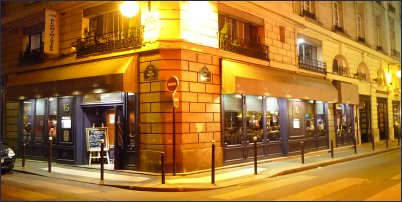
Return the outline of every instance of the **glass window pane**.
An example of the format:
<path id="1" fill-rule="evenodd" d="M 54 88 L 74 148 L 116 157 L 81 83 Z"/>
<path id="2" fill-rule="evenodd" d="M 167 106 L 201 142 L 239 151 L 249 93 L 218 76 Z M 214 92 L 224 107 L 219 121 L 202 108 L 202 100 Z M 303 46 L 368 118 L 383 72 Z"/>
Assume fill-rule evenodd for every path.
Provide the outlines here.
<path id="1" fill-rule="evenodd" d="M 95 103 L 112 102 L 121 102 L 122 100 L 122 93 L 120 92 L 113 92 L 115 93 L 110 93 L 94 94 L 90 94 L 84 95 L 83 102 L 86 103 Z"/>
<path id="2" fill-rule="evenodd" d="M 278 99 L 273 97 L 266 97 L 266 114 L 267 128 L 267 132 L 269 141 L 279 141 L 280 137 L 280 133 L 279 114 L 279 110 Z"/>
<path id="3" fill-rule="evenodd" d="M 313 137 L 314 135 L 314 128 L 315 130 L 314 123 L 315 119 L 314 106 L 314 102 L 312 101 L 306 103 L 306 113 L 305 117 L 306 123 L 306 137 Z"/>
<path id="4" fill-rule="evenodd" d="M 242 110 L 242 96 L 238 94 L 234 95 L 225 95 L 223 96 L 224 106 L 224 140 L 226 145 L 232 145 L 241 144 L 241 143 L 243 139 L 243 133 Z"/>
<path id="5" fill-rule="evenodd" d="M 35 115 L 35 137 L 34 141 L 36 142 L 40 142 L 44 141 L 44 130 L 45 112 L 45 100 L 43 97 L 42 99 L 38 99 L 36 100 Z"/>
<path id="6" fill-rule="evenodd" d="M 25 142 L 29 142 L 31 141 L 32 123 L 33 119 L 32 114 L 32 105 L 34 101 L 32 100 L 27 100 L 23 102 L 23 123 L 23 129 L 22 133 L 24 141 Z"/>
<path id="7" fill-rule="evenodd" d="M 56 142 L 57 132 L 57 122 L 58 118 L 57 107 L 57 98 L 49 98 L 49 110 L 48 127 L 48 133 L 49 137 L 53 137 L 53 142 Z"/>
<path id="8" fill-rule="evenodd" d="M 248 96 L 250 95 L 246 96 L 246 105 L 247 113 L 246 117 L 247 123 L 247 138 L 250 143 L 254 142 L 253 137 L 257 137 L 257 141 L 261 142 L 263 139 L 263 134 L 262 113 L 262 96 Z"/>
<path id="9" fill-rule="evenodd" d="M 317 101 L 315 105 L 316 105 L 316 112 L 317 120 L 316 118 L 317 130 L 317 135 L 320 136 L 326 136 L 326 134 L 325 127 L 327 123 L 326 124 L 325 117 L 324 107 L 324 103 L 325 102 Z"/>

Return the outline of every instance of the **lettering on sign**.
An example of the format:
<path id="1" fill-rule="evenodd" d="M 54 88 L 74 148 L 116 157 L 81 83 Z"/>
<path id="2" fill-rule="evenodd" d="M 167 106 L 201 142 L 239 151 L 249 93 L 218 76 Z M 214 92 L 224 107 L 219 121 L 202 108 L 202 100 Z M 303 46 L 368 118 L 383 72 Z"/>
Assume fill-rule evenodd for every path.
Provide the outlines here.
<path id="1" fill-rule="evenodd" d="M 44 52 L 47 53 L 54 54 L 58 54 L 59 42 L 59 23 L 58 14 L 57 12 L 52 10 L 46 9 L 45 14 L 45 24 L 44 45 Z"/>
<path id="2" fill-rule="evenodd" d="M 103 139 L 105 143 L 104 151 L 108 150 L 108 128 L 106 127 L 95 127 L 93 128 L 86 128 L 87 149 L 87 151 L 100 151 L 101 149 L 101 145 L 100 141 Z"/>

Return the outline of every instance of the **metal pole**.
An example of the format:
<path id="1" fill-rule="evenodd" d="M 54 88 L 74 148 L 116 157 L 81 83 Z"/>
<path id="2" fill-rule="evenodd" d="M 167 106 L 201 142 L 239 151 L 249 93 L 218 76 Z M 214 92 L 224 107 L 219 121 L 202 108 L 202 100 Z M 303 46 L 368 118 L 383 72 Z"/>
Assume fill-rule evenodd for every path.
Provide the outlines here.
<path id="1" fill-rule="evenodd" d="M 302 164 L 304 164 L 304 143 L 302 140 L 301 145 L 301 156 Z"/>
<path id="2" fill-rule="evenodd" d="M 356 138 L 353 139 L 354 143 L 354 153 L 357 154 L 357 145 Z"/>
<path id="3" fill-rule="evenodd" d="M 216 141 L 212 140 L 212 155 L 211 170 L 211 183 L 214 184 L 215 182 L 215 142 Z"/>
<path id="4" fill-rule="evenodd" d="M 26 149 L 26 145 L 24 142 L 22 146 L 23 147 L 22 150 L 22 167 L 25 167 L 25 161 Z"/>
<path id="5" fill-rule="evenodd" d="M 161 152 L 161 164 L 162 180 L 162 184 L 165 184 L 165 153 L 163 152 Z"/>
<path id="6" fill-rule="evenodd" d="M 334 153 L 333 144 L 333 140 L 331 140 L 331 158 L 334 158 Z"/>
<path id="7" fill-rule="evenodd" d="M 177 175 L 176 174 L 176 148 L 175 133 L 175 126 L 176 122 L 175 117 L 175 113 L 176 111 L 174 105 L 173 107 L 173 176 Z"/>
<path id="8" fill-rule="evenodd" d="M 386 148 L 388 148 L 388 144 L 389 136 L 387 134 L 386 144 Z"/>
<path id="9" fill-rule="evenodd" d="M 400 135 L 402 134 L 399 134 L 398 139 L 398 146 L 400 146 Z"/>
<path id="10" fill-rule="evenodd" d="M 374 135 L 371 135 L 372 143 L 372 149 L 374 152 L 375 148 L 374 139 Z"/>
<path id="11" fill-rule="evenodd" d="M 257 175 L 257 137 L 255 136 L 253 137 L 254 143 L 254 174 Z"/>
<path id="12" fill-rule="evenodd" d="M 49 137 L 48 146 L 48 172 L 51 172 L 51 167 L 52 151 L 52 137 Z"/>
<path id="13" fill-rule="evenodd" d="M 101 142 L 101 149 L 100 153 L 101 157 L 100 155 L 101 167 L 101 180 L 104 180 L 104 139 L 101 139 L 100 144 Z"/>

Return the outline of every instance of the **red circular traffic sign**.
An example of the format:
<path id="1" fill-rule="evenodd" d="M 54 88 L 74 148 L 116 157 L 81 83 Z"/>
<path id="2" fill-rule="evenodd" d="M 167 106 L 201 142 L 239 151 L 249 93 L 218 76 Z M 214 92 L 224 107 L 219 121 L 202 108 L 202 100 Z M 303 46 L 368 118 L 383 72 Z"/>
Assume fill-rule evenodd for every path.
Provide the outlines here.
<path id="1" fill-rule="evenodd" d="M 169 78 L 167 82 L 167 87 L 170 92 L 172 92 L 176 91 L 179 84 L 179 81 L 177 77 L 175 76 L 173 76 Z"/>

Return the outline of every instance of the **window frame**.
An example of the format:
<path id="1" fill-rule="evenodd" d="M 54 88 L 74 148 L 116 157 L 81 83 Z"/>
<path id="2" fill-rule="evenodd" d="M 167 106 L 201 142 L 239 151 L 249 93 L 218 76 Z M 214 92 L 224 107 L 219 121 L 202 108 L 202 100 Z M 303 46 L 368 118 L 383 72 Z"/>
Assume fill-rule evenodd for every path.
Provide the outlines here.
<path id="1" fill-rule="evenodd" d="M 334 21 L 334 25 L 340 27 L 341 27 L 340 18 L 340 8 L 339 8 L 340 6 L 338 2 L 336 1 L 334 1 L 333 4 L 333 9 Z"/>

